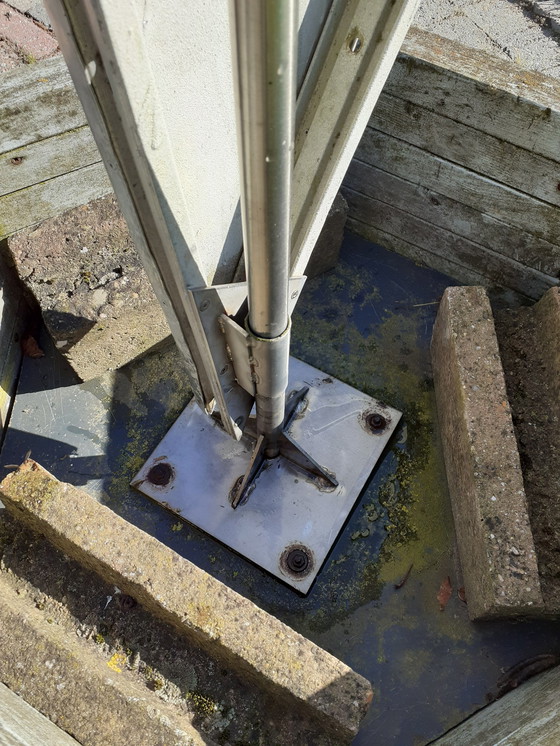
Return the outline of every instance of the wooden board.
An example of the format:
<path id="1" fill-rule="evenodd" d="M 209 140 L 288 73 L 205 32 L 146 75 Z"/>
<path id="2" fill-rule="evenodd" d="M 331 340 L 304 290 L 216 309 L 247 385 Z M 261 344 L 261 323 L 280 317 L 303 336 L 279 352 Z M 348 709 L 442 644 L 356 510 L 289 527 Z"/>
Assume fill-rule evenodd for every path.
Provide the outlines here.
<path id="1" fill-rule="evenodd" d="M 78 742 L 31 706 L 0 682 L 0 746 L 48 746 L 79 746 Z"/>
<path id="2" fill-rule="evenodd" d="M 94 164 L 0 197 L 0 240 L 16 231 L 36 224 L 57 214 L 105 195 L 113 191 L 104 167 L 101 163 Z"/>
<path id="3" fill-rule="evenodd" d="M 523 746 L 551 746 L 560 743 L 560 668 L 556 667 L 550 671 L 528 681 L 480 711 L 445 735 L 433 742 L 434 746 Z"/>
<path id="4" fill-rule="evenodd" d="M 530 298 L 540 298 L 549 287 L 556 284 L 556 280 L 532 268 L 528 268 L 513 260 L 454 233 L 388 204 L 345 189 L 344 194 L 352 206 L 351 214 L 354 219 L 374 226 L 385 233 L 404 240 L 412 238 L 415 245 L 424 251 L 448 259 L 461 266 L 474 269 L 477 273 L 489 278 L 500 278 L 500 284 L 510 288 Z"/>
<path id="5" fill-rule="evenodd" d="M 560 191 L 558 187 L 560 176 L 558 160 L 560 153 L 560 134 L 556 133 L 558 151 L 554 160 L 542 156 L 504 140 L 502 134 L 490 135 L 473 126 L 463 124 L 429 109 L 385 93 L 380 98 L 370 121 L 372 128 L 393 136 L 435 155 L 541 200 L 560 206 Z"/>
<path id="6" fill-rule="evenodd" d="M 536 236 L 552 243 L 556 242 L 560 233 L 560 212 L 557 208 L 469 169 L 434 155 L 422 149 L 368 127 L 356 153 L 357 159 L 416 184 L 420 184 L 440 194 L 447 196 L 519 229 L 528 230 Z"/>
<path id="7" fill-rule="evenodd" d="M 86 121 L 84 113 L 73 86 L 64 61 L 60 56 L 29 66 L 22 66 L 0 76 L 0 154 L 84 125 Z"/>
<path id="8" fill-rule="evenodd" d="M 0 197 L 10 193 L 74 171 L 85 166 L 100 162 L 100 155 L 89 128 L 85 126 L 38 141 L 2 154 L 0 161 Z"/>
<path id="9" fill-rule="evenodd" d="M 446 256 L 439 256 L 426 251 L 410 241 L 397 237 L 385 232 L 377 227 L 359 221 L 350 216 L 347 225 L 350 230 L 373 242 L 410 259 L 421 266 L 428 266 L 456 279 L 459 283 L 488 286 L 492 284 L 488 278 L 469 268 L 459 265 Z"/>
<path id="10" fill-rule="evenodd" d="M 560 245 L 551 243 L 538 238 L 527 230 L 521 230 L 427 187 L 422 184 L 416 184 L 354 159 L 344 182 L 349 189 L 402 209 L 435 225 L 451 231 L 472 241 L 546 274 L 556 277 L 560 276 Z M 351 209 L 353 204 L 351 195 L 347 195 Z"/>
<path id="11" fill-rule="evenodd" d="M 412 28 L 407 35 L 399 57 L 388 79 L 385 92 L 417 105 L 425 107 L 482 132 L 499 137 L 505 141 L 552 159 L 558 160 L 560 147 L 560 81 L 535 72 L 524 70 L 518 66 L 427 32 Z"/>

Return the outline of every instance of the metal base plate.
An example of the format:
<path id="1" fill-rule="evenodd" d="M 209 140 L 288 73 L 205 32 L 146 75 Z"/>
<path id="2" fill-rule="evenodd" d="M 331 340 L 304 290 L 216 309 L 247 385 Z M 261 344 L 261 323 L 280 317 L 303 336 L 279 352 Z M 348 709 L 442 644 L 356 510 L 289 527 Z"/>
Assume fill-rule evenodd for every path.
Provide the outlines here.
<path id="1" fill-rule="evenodd" d="M 224 433 L 214 421 L 203 413 L 193 400 L 182 413 L 132 482 L 133 486 L 302 593 L 307 593 L 401 417 L 401 413 L 294 358 L 290 358 L 290 383 L 288 392 L 308 385 L 307 406 L 293 421 L 288 432 L 317 462 L 335 474 L 340 485 L 331 491 L 322 491 L 286 460 L 279 458 L 265 464 L 246 503 L 233 510 L 228 496 L 239 477 L 245 472 L 251 456 L 252 442 L 245 438 L 237 442 Z"/>

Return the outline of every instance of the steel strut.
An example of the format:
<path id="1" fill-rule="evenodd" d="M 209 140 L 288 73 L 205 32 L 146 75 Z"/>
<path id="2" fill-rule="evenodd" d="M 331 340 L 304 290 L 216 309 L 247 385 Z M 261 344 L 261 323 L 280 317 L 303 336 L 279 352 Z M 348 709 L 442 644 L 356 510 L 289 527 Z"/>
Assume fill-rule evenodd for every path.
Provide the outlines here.
<path id="1" fill-rule="evenodd" d="M 283 456 L 312 476 L 336 487 L 335 478 L 324 470 L 286 434 L 286 391 L 288 380 L 290 337 L 290 321 L 288 305 L 290 249 L 290 214 L 296 98 L 297 20 L 297 0 L 265 0 L 258 2 L 230 0 L 233 58 L 233 71 L 237 102 L 237 125 L 241 179 L 241 208 L 243 227 L 244 255 L 248 287 L 248 315 L 246 323 L 251 368 L 255 391 L 256 417 L 255 446 L 248 470 L 232 491 L 231 501 L 234 508 L 243 501 L 266 459 Z"/>

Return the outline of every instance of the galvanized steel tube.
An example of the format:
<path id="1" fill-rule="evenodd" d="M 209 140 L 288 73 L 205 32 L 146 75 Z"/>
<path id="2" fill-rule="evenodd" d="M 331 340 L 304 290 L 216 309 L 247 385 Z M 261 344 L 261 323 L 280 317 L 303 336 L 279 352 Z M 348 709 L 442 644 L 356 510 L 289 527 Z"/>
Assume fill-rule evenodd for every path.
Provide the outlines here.
<path id="1" fill-rule="evenodd" d="M 285 354 L 278 356 L 277 344 L 271 357 L 276 370 L 270 371 L 265 360 L 261 372 L 267 371 L 267 381 L 256 385 L 257 427 L 260 432 L 272 435 L 281 427 L 283 420 L 289 356 L 289 332 L 288 291 L 290 248 L 290 213 L 296 84 L 297 0 L 231 0 L 232 41 L 234 62 L 233 69 L 237 98 L 241 180 L 241 205 L 243 222 L 244 252 L 248 286 L 249 313 L 248 320 L 249 331 L 254 337 L 264 341 L 282 337 Z M 267 358 L 266 344 L 259 344 L 260 354 Z"/>

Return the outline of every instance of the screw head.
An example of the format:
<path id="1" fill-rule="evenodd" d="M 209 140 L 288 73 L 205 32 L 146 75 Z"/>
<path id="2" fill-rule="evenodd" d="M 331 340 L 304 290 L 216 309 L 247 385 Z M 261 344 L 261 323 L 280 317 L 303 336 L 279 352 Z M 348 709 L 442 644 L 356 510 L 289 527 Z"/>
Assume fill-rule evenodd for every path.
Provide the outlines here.
<path id="1" fill-rule="evenodd" d="M 357 54 L 361 48 L 362 46 L 362 40 L 359 36 L 355 36 L 349 43 L 349 48 L 352 53 Z"/>
<path id="2" fill-rule="evenodd" d="M 174 471 L 171 465 L 165 462 L 160 462 L 151 467 L 146 478 L 152 484 L 158 486 L 167 486 L 174 476 Z"/>

